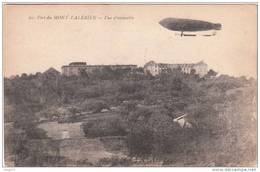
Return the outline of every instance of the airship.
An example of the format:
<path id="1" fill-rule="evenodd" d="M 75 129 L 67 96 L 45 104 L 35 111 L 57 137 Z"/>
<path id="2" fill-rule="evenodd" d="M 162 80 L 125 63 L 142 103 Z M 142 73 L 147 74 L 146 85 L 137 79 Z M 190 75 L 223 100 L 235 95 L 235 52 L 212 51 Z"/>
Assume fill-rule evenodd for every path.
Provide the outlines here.
<path id="1" fill-rule="evenodd" d="M 215 36 L 217 30 L 221 30 L 222 25 L 219 23 L 213 23 L 206 21 L 190 19 L 176 18 L 165 18 L 159 22 L 160 25 L 169 30 L 174 31 L 180 32 L 179 36 L 197 36 L 198 34 L 193 32 L 201 32 L 205 33 L 205 31 L 213 31 L 212 34 L 202 34 L 202 36 Z M 190 33 L 192 32 L 193 34 Z"/>

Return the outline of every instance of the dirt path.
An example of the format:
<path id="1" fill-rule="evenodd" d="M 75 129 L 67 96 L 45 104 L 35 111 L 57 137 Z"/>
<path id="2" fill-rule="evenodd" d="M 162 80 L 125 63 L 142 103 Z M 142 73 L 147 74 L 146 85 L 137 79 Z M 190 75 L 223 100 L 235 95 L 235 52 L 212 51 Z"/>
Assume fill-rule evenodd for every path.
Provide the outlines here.
<path id="1" fill-rule="evenodd" d="M 69 137 L 69 138 L 74 139 L 80 138 L 84 138 L 84 134 L 80 127 L 80 126 L 82 123 L 81 122 L 73 123 L 67 123 L 49 122 L 45 122 L 47 123 L 42 123 L 38 125 L 38 127 L 44 129 L 47 133 L 48 137 L 52 138 L 53 139 L 62 139 L 64 131 L 65 132 L 67 132 Z"/>
<path id="2" fill-rule="evenodd" d="M 43 123 L 38 126 L 40 128 L 44 129 L 47 133 L 48 137 L 49 137 L 54 140 L 60 140 L 59 149 L 60 147 L 60 156 L 63 156 L 68 158 L 72 160 L 88 160 L 88 162 L 95 163 L 100 159 L 104 158 L 108 158 L 114 156 L 120 156 L 118 157 L 124 156 L 123 154 L 119 152 L 111 151 L 105 148 L 112 146 L 113 142 L 103 142 L 99 140 L 103 137 L 99 138 L 89 139 L 85 137 L 83 132 L 80 127 L 81 123 L 82 122 L 74 123 L 64 123 L 50 122 L 46 122 L 48 123 Z M 64 131 L 69 134 L 69 138 L 62 138 L 63 136 Z M 116 136 L 115 139 L 119 139 Z M 108 145 L 103 145 L 106 144 Z"/>

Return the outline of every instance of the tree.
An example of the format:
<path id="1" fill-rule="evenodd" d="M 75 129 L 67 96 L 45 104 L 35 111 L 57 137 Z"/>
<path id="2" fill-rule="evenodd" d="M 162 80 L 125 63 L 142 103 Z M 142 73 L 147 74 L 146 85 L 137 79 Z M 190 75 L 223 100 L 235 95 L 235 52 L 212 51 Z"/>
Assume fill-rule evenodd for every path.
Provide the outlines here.
<path id="1" fill-rule="evenodd" d="M 215 77 L 218 73 L 215 71 L 211 69 L 208 71 L 206 76 L 209 77 Z"/>
<path id="2" fill-rule="evenodd" d="M 136 125 L 135 128 L 133 128 L 127 136 L 127 146 L 129 151 L 129 155 L 132 157 L 133 156 L 144 158 L 150 155 L 151 155 L 153 146 L 153 136 L 152 132 L 147 126 L 141 125 Z"/>

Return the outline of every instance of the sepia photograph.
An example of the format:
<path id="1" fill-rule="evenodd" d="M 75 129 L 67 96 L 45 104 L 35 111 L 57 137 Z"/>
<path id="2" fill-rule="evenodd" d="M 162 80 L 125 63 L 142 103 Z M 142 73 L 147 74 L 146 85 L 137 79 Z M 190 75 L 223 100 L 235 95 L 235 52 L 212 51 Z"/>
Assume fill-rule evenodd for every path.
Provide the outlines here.
<path id="1" fill-rule="evenodd" d="M 17 167 L 211 167 L 233 167 L 256 168 L 258 152 L 257 81 L 257 3 L 223 4 L 153 4 L 149 3 L 137 4 L 123 4 L 103 3 L 98 4 L 82 3 L 78 4 L 46 3 L 31 4 L 21 3 L 2 3 L 3 73 L 3 166 L 12 168 Z"/>

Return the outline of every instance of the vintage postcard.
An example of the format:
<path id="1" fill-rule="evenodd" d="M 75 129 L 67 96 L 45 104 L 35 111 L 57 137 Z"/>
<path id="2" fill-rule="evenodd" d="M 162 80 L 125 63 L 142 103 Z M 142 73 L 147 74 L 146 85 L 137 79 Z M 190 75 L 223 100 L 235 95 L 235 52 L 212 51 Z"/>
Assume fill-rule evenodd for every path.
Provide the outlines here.
<path id="1" fill-rule="evenodd" d="M 251 4 L 10 4 L 3 4 L 3 63 L 4 85 L 4 167 L 109 167 L 113 166 L 128 167 L 257 167 L 257 4 Z"/>

